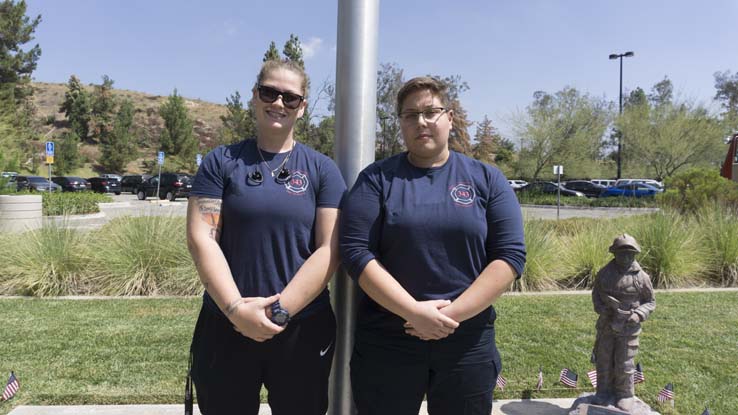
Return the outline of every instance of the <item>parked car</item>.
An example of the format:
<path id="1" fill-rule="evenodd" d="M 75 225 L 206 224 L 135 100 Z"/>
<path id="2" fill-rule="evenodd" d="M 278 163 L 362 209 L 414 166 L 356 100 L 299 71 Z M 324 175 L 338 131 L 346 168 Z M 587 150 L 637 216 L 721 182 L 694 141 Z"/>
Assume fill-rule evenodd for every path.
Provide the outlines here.
<path id="1" fill-rule="evenodd" d="M 147 175 L 124 175 L 121 181 L 120 180 L 121 186 L 121 192 L 131 192 L 132 194 L 136 194 L 138 186 L 144 181 L 148 179 L 153 176 Z"/>
<path id="2" fill-rule="evenodd" d="M 51 182 L 51 184 L 48 179 L 40 176 L 16 176 L 17 191 L 21 191 L 25 190 L 42 192 L 47 191 L 61 191 L 61 187 L 55 183 Z"/>
<path id="3" fill-rule="evenodd" d="M 612 179 L 594 179 L 590 180 L 592 183 L 600 185 L 604 187 L 610 187 L 615 185 L 616 184 L 616 180 Z"/>
<path id="4" fill-rule="evenodd" d="M 511 179 L 513 180 L 508 180 L 508 182 L 513 189 L 516 190 L 517 190 L 523 187 L 528 184 L 528 182 L 523 180 Z"/>
<path id="5" fill-rule="evenodd" d="M 157 192 L 157 187 L 159 190 L 158 196 L 160 200 L 166 199 L 172 201 L 179 197 L 189 197 L 192 185 L 192 177 L 186 174 L 180 173 L 161 173 L 161 185 L 159 186 L 159 176 L 154 176 L 146 180 L 139 185 L 136 192 L 139 200 L 145 200 L 146 198 L 155 196 Z"/>
<path id="6" fill-rule="evenodd" d="M 102 193 L 113 193 L 117 195 L 121 195 L 121 187 L 120 183 L 117 179 L 111 178 L 96 177 L 87 179 L 89 181 L 91 190 L 95 192 Z"/>
<path id="7" fill-rule="evenodd" d="M 641 183 L 627 183 L 607 188 L 601 195 L 601 197 L 611 197 L 615 196 L 628 197 L 652 197 L 663 191 L 649 184 Z"/>
<path id="8" fill-rule="evenodd" d="M 550 182 L 535 182 L 527 185 L 518 190 L 519 193 L 537 194 L 557 194 L 559 187 L 556 183 Z M 585 195 L 578 191 L 570 190 L 562 186 L 560 188 L 561 196 L 585 197 Z"/>
<path id="9" fill-rule="evenodd" d="M 4 171 L 0 173 L 0 177 L 1 177 L 5 178 L 18 176 L 18 173 L 16 172 Z"/>
<path id="10" fill-rule="evenodd" d="M 618 179 L 614 185 L 614 186 L 618 186 L 622 184 L 627 184 L 644 183 L 657 188 L 663 191 L 664 187 L 662 182 L 651 179 Z"/>
<path id="11" fill-rule="evenodd" d="M 122 176 L 117 174 L 100 174 L 98 177 L 107 179 L 110 178 L 118 180 L 119 182 L 122 180 Z"/>
<path id="12" fill-rule="evenodd" d="M 89 189 L 89 182 L 81 177 L 69 176 L 57 176 L 52 178 L 52 181 L 60 186 L 61 186 L 62 190 L 67 192 L 82 191 Z"/>
<path id="13" fill-rule="evenodd" d="M 578 191 L 582 193 L 587 197 L 599 197 L 602 192 L 606 189 L 606 187 L 598 184 L 592 183 L 591 181 L 581 180 L 573 180 L 571 181 L 567 181 L 563 186 L 570 190 Z"/>

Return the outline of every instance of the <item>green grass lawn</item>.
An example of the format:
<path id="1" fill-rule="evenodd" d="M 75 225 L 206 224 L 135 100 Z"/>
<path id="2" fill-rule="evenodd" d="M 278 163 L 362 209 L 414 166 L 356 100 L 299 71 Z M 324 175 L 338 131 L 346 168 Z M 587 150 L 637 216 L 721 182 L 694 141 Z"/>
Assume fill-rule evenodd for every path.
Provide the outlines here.
<path id="1" fill-rule="evenodd" d="M 21 381 L 21 390 L 12 401 L 0 404 L 0 414 L 6 414 L 17 405 L 181 403 L 189 343 L 200 303 L 198 298 L 89 300 L 18 299 L 0 299 L 0 315 L 4 316 L 0 340 L 0 382 L 4 383 L 12 369 Z M 645 324 L 638 361 L 643 365 L 647 383 L 637 386 L 636 394 L 664 414 L 700 414 L 707 404 L 715 414 L 733 414 L 738 405 L 738 292 L 657 293 L 657 310 Z M 496 398 L 545 397 L 573 397 L 591 389 L 586 378 L 594 335 L 595 314 L 592 310 L 590 297 L 585 295 L 504 296 L 498 303 L 497 341 L 503 357 L 503 375 L 509 380 L 505 392 L 496 392 Z M 580 374 L 580 390 L 564 389 L 558 382 L 558 373 L 565 366 Z M 656 394 L 668 382 L 675 383 L 676 409 L 656 403 Z M 537 393 L 534 389 L 539 365 L 544 368 L 544 390 Z"/>

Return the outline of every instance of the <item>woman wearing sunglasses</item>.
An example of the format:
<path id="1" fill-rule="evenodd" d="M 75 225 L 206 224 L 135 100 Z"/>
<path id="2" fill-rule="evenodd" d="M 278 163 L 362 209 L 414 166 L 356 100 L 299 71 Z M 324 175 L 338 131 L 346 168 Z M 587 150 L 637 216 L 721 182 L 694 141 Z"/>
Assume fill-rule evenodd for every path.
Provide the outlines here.
<path id="1" fill-rule="evenodd" d="M 307 77 L 302 68 L 289 61 L 267 61 L 262 67 L 253 90 L 252 106 L 256 119 L 257 137 L 215 149 L 205 157 L 195 178 L 188 208 L 187 229 L 189 248 L 205 290 L 203 304 L 193 336 L 191 372 L 202 414 L 258 414 L 261 388 L 265 385 L 273 414 L 324 414 L 327 407 L 327 384 L 334 350 L 335 322 L 326 287 L 338 264 L 337 237 L 338 206 L 345 192 L 345 184 L 333 160 L 293 140 L 295 123 L 304 113 Z"/>
<path id="2" fill-rule="evenodd" d="M 399 91 L 397 101 L 401 132 L 408 151 L 370 165 L 361 173 L 343 205 L 340 242 L 344 266 L 366 294 L 359 306 L 355 343 L 351 364 L 351 379 L 354 399 L 360 415 L 386 414 L 417 415 L 423 398 L 427 395 L 429 415 L 489 415 L 492 407 L 492 393 L 501 365 L 495 342 L 493 303 L 521 273 L 525 262 L 525 251 L 520 206 L 504 175 L 495 168 L 449 150 L 448 141 L 453 119 L 445 86 L 434 78 L 422 77 L 410 80 Z"/>

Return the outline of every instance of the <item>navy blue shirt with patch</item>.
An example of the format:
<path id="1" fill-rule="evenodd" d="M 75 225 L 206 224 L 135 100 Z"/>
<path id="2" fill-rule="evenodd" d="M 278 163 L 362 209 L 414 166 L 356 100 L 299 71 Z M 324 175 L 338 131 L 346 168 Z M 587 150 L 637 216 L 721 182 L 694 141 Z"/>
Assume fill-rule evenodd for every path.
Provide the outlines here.
<path id="1" fill-rule="evenodd" d="M 375 163 L 361 172 L 342 207 L 340 242 L 343 263 L 352 278 L 357 279 L 372 259 L 378 260 L 415 300 L 456 299 L 469 287 L 489 263 L 498 259 L 509 263 L 519 276 L 522 272 L 526 256 L 520 206 L 504 175 L 496 168 L 452 151 L 448 160 L 442 167 L 423 169 L 409 164 L 406 152 Z M 375 326 L 402 330 L 403 321 L 365 296 L 359 308 L 359 326 Z M 478 316 L 462 323 L 462 327 L 494 324 L 495 310 L 490 307 Z"/>
<path id="2" fill-rule="evenodd" d="M 292 175 L 285 183 L 279 183 L 271 176 L 270 168 L 276 170 L 289 153 L 262 152 L 266 162 L 262 161 L 256 146 L 256 140 L 250 139 L 231 145 L 217 147 L 204 158 L 193 183 L 191 196 L 222 199 L 221 218 L 223 225 L 219 243 L 242 297 L 267 297 L 282 291 L 303 264 L 315 250 L 316 207 L 338 208 L 346 189 L 345 183 L 336 165 L 331 159 L 297 142 L 285 166 Z M 327 288 L 294 318 L 304 317 L 329 304 L 329 294 Z M 221 312 L 206 291 L 203 300 L 213 311 Z M 255 171 L 261 172 L 261 183 L 250 178 Z"/>

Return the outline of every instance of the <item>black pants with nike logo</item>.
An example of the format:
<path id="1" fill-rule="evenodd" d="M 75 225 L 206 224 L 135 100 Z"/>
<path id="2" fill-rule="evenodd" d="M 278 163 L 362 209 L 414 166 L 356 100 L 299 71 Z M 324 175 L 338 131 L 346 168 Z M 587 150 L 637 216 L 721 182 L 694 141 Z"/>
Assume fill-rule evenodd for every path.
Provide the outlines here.
<path id="1" fill-rule="evenodd" d="M 196 326 L 192 344 L 193 361 L 192 373 L 199 409 L 203 415 L 257 415 L 259 410 L 261 386 L 265 386 L 272 415 L 324 415 L 328 406 L 328 381 L 335 347 L 336 323 L 332 309 L 328 306 L 303 318 L 291 321 L 283 332 L 263 343 L 256 342 L 238 333 L 224 316 L 216 314 L 207 307 L 202 307 Z"/>

